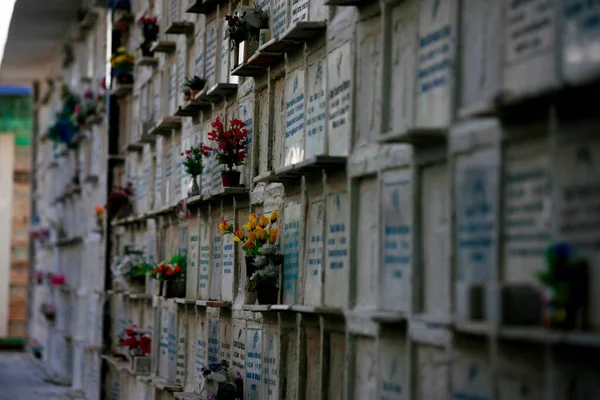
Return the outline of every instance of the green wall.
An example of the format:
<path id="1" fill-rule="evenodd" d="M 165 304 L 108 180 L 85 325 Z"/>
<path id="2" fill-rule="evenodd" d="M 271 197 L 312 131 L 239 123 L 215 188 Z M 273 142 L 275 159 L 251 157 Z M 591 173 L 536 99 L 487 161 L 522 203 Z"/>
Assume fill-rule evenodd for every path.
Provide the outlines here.
<path id="1" fill-rule="evenodd" d="M 16 146 L 30 146 L 31 142 L 32 125 L 31 114 L 31 96 L 27 95 L 2 95 L 0 90 L 0 132 L 11 132 L 15 134 Z"/>

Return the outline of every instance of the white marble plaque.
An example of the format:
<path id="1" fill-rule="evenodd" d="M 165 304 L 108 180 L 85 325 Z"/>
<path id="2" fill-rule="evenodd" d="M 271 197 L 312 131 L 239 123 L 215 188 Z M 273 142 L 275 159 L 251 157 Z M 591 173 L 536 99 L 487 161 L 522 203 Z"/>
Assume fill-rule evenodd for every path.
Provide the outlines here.
<path id="1" fill-rule="evenodd" d="M 216 300 L 221 299 L 221 285 L 223 277 L 222 274 L 222 238 L 217 227 L 218 222 L 212 223 L 211 233 L 213 234 L 212 249 L 212 269 L 211 274 L 210 299 Z M 215 221 L 219 221 L 218 219 L 214 219 Z"/>
<path id="2" fill-rule="evenodd" d="M 304 21 L 308 20 L 308 12 L 309 0 L 291 0 L 292 14 L 292 23 L 300 21 Z"/>
<path id="3" fill-rule="evenodd" d="M 186 297 L 191 298 L 196 298 L 198 294 L 199 266 L 199 250 L 200 245 L 199 236 L 199 218 L 192 214 L 191 220 L 189 221 L 188 238 L 188 254 L 187 259 L 186 282 Z"/>
<path id="4" fill-rule="evenodd" d="M 264 327 L 263 332 L 263 393 L 262 397 L 267 400 L 277 400 L 280 398 L 279 393 L 279 335 L 276 329 L 271 327 Z"/>
<path id="5" fill-rule="evenodd" d="M 379 353 L 380 371 L 379 382 L 380 400 L 408 400 L 408 368 L 409 358 L 407 354 L 405 341 L 397 338 L 384 337 L 379 340 Z"/>
<path id="6" fill-rule="evenodd" d="M 192 137 L 189 135 L 187 135 L 182 138 L 181 144 L 180 151 L 177 155 L 179 161 L 180 191 L 178 194 L 178 200 L 187 198 L 187 192 L 192 179 L 191 175 L 185 172 L 185 167 L 182 162 L 185 160 L 185 156 L 183 156 L 179 153 L 186 153 L 184 152 L 192 147 Z"/>
<path id="7" fill-rule="evenodd" d="M 179 105 L 183 104 L 183 94 L 181 90 L 186 78 L 185 51 L 179 51 L 177 55 L 177 83 L 176 87 L 177 93 L 176 100 L 177 98 L 176 104 Z"/>
<path id="8" fill-rule="evenodd" d="M 407 168 L 383 173 L 381 185 L 383 209 L 383 269 L 380 277 L 381 291 L 381 309 L 410 312 L 412 281 L 412 257 L 413 213 L 412 201 L 413 197 L 412 170 Z"/>
<path id="9" fill-rule="evenodd" d="M 350 217 L 349 201 L 347 191 L 342 191 L 328 194 L 327 203 L 326 242 L 325 275 L 325 288 L 324 293 L 325 301 L 325 305 L 332 307 L 346 307 L 348 300 L 349 255 L 349 234 L 350 234 L 348 222 Z"/>
<path id="10" fill-rule="evenodd" d="M 219 325 L 220 331 L 220 340 L 219 361 L 224 360 L 228 361 L 231 365 L 232 359 L 232 325 L 229 321 L 221 320 Z"/>
<path id="11" fill-rule="evenodd" d="M 168 69 L 168 91 L 167 89 L 168 95 L 168 114 L 171 115 L 175 114 L 177 102 L 176 97 L 178 93 L 177 86 L 177 65 L 173 62 Z"/>
<path id="12" fill-rule="evenodd" d="M 586 258 L 590 265 L 596 265 L 598 261 L 598 238 L 600 234 L 600 164 L 600 141 L 596 138 L 581 142 L 561 143 L 552 162 L 559 166 L 556 170 L 556 180 L 554 197 L 557 201 L 556 209 L 558 213 L 558 220 L 554 223 L 558 225 L 558 236 L 555 240 L 568 243 L 576 249 L 578 256 Z M 600 290 L 590 289 L 589 302 L 590 306 L 589 315 L 590 323 L 596 330 L 600 325 Z M 590 288 L 599 288 L 600 275 L 597 268 L 589 268 L 589 274 Z"/>
<path id="13" fill-rule="evenodd" d="M 173 201 L 173 186 L 174 164 L 174 150 L 173 145 L 170 140 L 165 143 L 166 147 L 165 149 L 164 172 L 164 205 L 170 205 Z"/>
<path id="14" fill-rule="evenodd" d="M 174 22 L 179 21 L 179 4 L 180 0 L 170 0 L 169 3 L 169 13 L 170 23 Z"/>
<path id="15" fill-rule="evenodd" d="M 562 2 L 564 5 L 562 9 L 563 25 L 561 29 L 562 33 L 562 66 L 563 76 L 569 83 L 581 83 L 596 76 L 599 68 L 600 61 L 598 57 L 600 49 L 599 45 L 600 37 L 600 3 L 580 0 L 566 0 Z"/>
<path id="16" fill-rule="evenodd" d="M 354 365 L 355 375 L 351 383 L 354 388 L 355 399 L 371 399 L 376 398 L 377 389 L 376 372 L 377 359 L 379 358 L 375 347 L 374 338 L 358 337 L 354 339 L 354 347 L 355 354 Z"/>
<path id="17" fill-rule="evenodd" d="M 177 311 L 175 303 L 171 300 L 167 300 L 169 307 L 169 327 L 168 338 L 169 370 L 169 374 L 168 379 L 175 381 L 176 377 L 176 367 L 177 345 L 177 335 L 178 331 L 177 320 Z"/>
<path id="18" fill-rule="evenodd" d="M 186 346 L 187 336 L 187 312 L 182 312 L 179 317 L 178 326 L 177 346 L 176 365 L 176 383 L 177 383 L 183 386 L 185 382 L 186 366 L 186 356 L 187 350 Z"/>
<path id="19" fill-rule="evenodd" d="M 229 67 L 229 60 L 230 50 L 229 39 L 227 36 L 228 25 L 226 21 L 222 20 L 220 31 L 220 36 L 219 40 L 220 44 L 219 49 L 219 76 L 217 81 L 221 83 L 228 83 L 230 74 Z"/>
<path id="20" fill-rule="evenodd" d="M 467 355 L 463 353 L 458 353 L 452 366 L 452 397 L 456 399 L 476 399 L 487 400 L 491 399 L 491 388 L 493 387 L 489 365 L 485 361 L 485 354 L 483 349 L 481 349 L 482 354 L 480 357 Z"/>
<path id="21" fill-rule="evenodd" d="M 153 177 L 154 173 L 153 166 L 153 155 L 152 150 L 150 146 L 146 145 L 143 152 L 143 184 L 145 187 L 145 191 L 144 189 L 145 196 L 142 202 L 142 209 L 139 211 L 143 213 L 150 211 L 151 209 L 153 193 L 154 193 L 153 181 L 154 181 Z"/>
<path id="22" fill-rule="evenodd" d="M 153 100 L 153 116 L 152 121 L 155 122 L 161 117 L 162 111 L 162 73 L 158 73 L 153 81 L 154 85 Z"/>
<path id="23" fill-rule="evenodd" d="M 358 211 L 357 215 L 352 215 L 353 219 L 357 220 L 357 237 L 361 238 L 361 245 L 356 247 L 356 274 L 354 279 L 356 279 L 356 307 L 375 308 L 379 302 L 377 294 L 377 290 L 381 273 L 382 272 L 372 267 L 378 264 L 380 257 L 381 259 L 380 243 L 378 239 L 381 226 L 373 215 L 373 208 L 380 203 L 380 194 L 377 180 L 374 176 L 373 178 L 365 178 L 361 180 L 358 186 Z"/>
<path id="24" fill-rule="evenodd" d="M 244 391 L 245 389 L 244 399 L 251 400 L 261 400 L 261 393 L 262 351 L 262 329 L 257 327 L 246 327 L 246 378 L 244 384 Z"/>
<path id="25" fill-rule="evenodd" d="M 160 136 L 156 138 L 155 153 L 156 160 L 155 165 L 155 181 L 154 204 L 154 210 L 162 207 L 163 203 L 163 199 L 162 195 L 163 191 L 163 156 L 164 152 L 163 147 L 163 137 Z"/>
<path id="26" fill-rule="evenodd" d="M 201 78 L 205 76 L 205 60 L 204 56 L 205 44 L 205 32 L 203 29 L 196 37 L 195 41 L 196 45 L 195 57 L 195 74 Z"/>
<path id="27" fill-rule="evenodd" d="M 284 249 L 283 253 L 284 257 L 283 272 L 283 304 L 295 304 L 297 300 L 298 272 L 299 262 L 299 254 L 300 248 L 299 244 L 302 214 L 302 204 L 300 200 L 288 200 L 284 206 L 284 219 L 283 242 Z"/>
<path id="28" fill-rule="evenodd" d="M 329 6 L 325 4 L 325 0 L 309 0 L 309 10 L 308 21 L 327 21 L 329 17 Z"/>
<path id="29" fill-rule="evenodd" d="M 203 196 L 208 196 L 211 191 L 211 186 L 213 171 L 213 167 L 215 163 L 214 158 L 211 154 L 207 157 L 203 157 L 203 171 L 201 179 L 201 191 Z M 202 142 L 206 145 L 210 146 L 211 145 L 208 139 L 208 133 L 212 130 L 211 123 L 210 121 L 203 125 L 202 126 Z"/>
<path id="30" fill-rule="evenodd" d="M 300 68 L 289 75 L 286 81 L 286 120 L 285 141 L 284 150 L 285 154 L 284 165 L 286 166 L 298 163 L 304 159 L 304 140 L 305 98 L 304 94 L 305 72 L 304 68 Z"/>
<path id="31" fill-rule="evenodd" d="M 496 150 L 486 150 L 471 154 L 457 157 L 456 162 L 455 187 L 456 199 L 456 245 L 458 272 L 457 277 L 458 281 L 481 282 L 488 282 L 491 278 L 496 263 L 495 218 L 498 199 L 498 154 Z"/>
<path id="32" fill-rule="evenodd" d="M 359 112 L 355 119 L 356 123 L 357 131 L 354 137 L 355 148 L 373 142 L 374 142 L 374 133 L 380 129 L 381 125 L 381 58 L 380 54 L 381 44 L 381 21 L 375 18 L 371 18 L 364 21 L 360 21 L 357 25 L 357 54 L 361 55 L 357 60 L 357 91 L 360 95 L 356 96 L 356 105 Z"/>
<path id="33" fill-rule="evenodd" d="M 326 103 L 326 61 L 324 58 L 316 61 L 308 66 L 308 95 L 306 124 L 305 157 L 307 159 L 313 156 L 322 155 L 325 151 Z"/>
<path id="34" fill-rule="evenodd" d="M 181 186 L 185 175 L 183 165 L 183 157 L 180 155 L 182 147 L 183 147 L 181 139 L 176 137 L 172 146 L 172 159 L 174 171 L 173 176 L 173 196 L 171 202 L 177 202 L 187 196 L 183 193 L 185 188 Z"/>
<path id="35" fill-rule="evenodd" d="M 391 82 L 390 87 L 391 93 L 390 122 L 393 129 L 401 131 L 414 126 L 415 110 L 415 100 L 418 40 L 417 35 L 419 2 L 415 0 L 398 2 L 392 9 L 391 18 L 392 31 L 391 42 L 392 49 L 391 62 Z"/>
<path id="36" fill-rule="evenodd" d="M 168 309 L 165 304 L 162 304 L 160 310 L 161 323 L 160 324 L 160 351 L 158 359 L 158 372 L 161 377 L 168 378 L 169 356 L 169 313 Z"/>
<path id="37" fill-rule="evenodd" d="M 271 0 L 270 25 L 272 33 L 272 38 L 278 38 L 287 28 L 288 2 L 285 0 Z"/>
<path id="38" fill-rule="evenodd" d="M 505 8 L 504 31 L 504 88 L 508 95 L 514 97 L 530 94 L 546 89 L 550 89 L 557 83 L 556 36 L 556 13 L 557 1 L 553 0 L 516 1 L 510 0 L 504 0 Z"/>
<path id="39" fill-rule="evenodd" d="M 505 155 L 503 185 L 503 229 L 504 233 L 503 248 L 503 279 L 507 282 L 521 283 L 526 282 L 537 283 L 536 272 L 546 269 L 544 254 L 546 248 L 552 239 L 551 230 L 551 202 L 550 155 L 546 140 L 539 140 L 531 143 L 507 146 Z"/>
<path id="40" fill-rule="evenodd" d="M 203 379 L 202 370 L 206 365 L 207 361 L 207 344 L 206 329 L 204 329 L 204 324 L 201 319 L 200 322 L 201 327 L 197 331 L 196 341 L 195 358 L 197 381 L 202 383 Z"/>
<path id="41" fill-rule="evenodd" d="M 413 365 L 414 373 L 417 377 L 417 381 L 413 393 L 416 391 L 416 398 L 425 399 L 430 399 L 438 397 L 450 392 L 450 363 L 449 354 L 446 349 L 425 345 L 416 344 L 413 348 L 416 355 L 413 359 Z"/>
<path id="42" fill-rule="evenodd" d="M 208 360 L 209 364 L 212 363 L 216 363 L 221 361 L 219 358 L 219 320 L 214 318 L 209 318 L 208 323 Z"/>
<path id="43" fill-rule="evenodd" d="M 311 202 L 309 210 L 308 231 L 306 238 L 307 255 L 304 261 L 305 267 L 305 284 L 304 303 L 311 305 L 320 305 L 321 301 L 323 268 L 322 269 L 324 240 L 323 236 L 324 222 L 324 201 L 320 199 L 315 201 Z"/>
<path id="44" fill-rule="evenodd" d="M 307 368 L 306 369 L 306 393 L 308 399 L 315 399 L 321 397 L 321 379 L 322 375 L 321 350 L 321 343 L 320 328 L 311 326 L 305 330 Z"/>
<path id="45" fill-rule="evenodd" d="M 216 83 L 216 73 L 217 51 L 217 27 L 218 21 L 214 20 L 206 26 L 206 31 L 205 72 L 205 77 L 208 82 L 207 84 L 209 88 Z"/>
<path id="46" fill-rule="evenodd" d="M 252 159 L 252 144 L 254 132 L 254 112 L 255 100 L 254 96 L 248 96 L 243 99 L 239 100 L 239 108 L 236 117 L 242 120 L 245 124 L 245 128 L 247 131 L 247 135 L 246 158 L 243 166 L 238 167 L 238 169 L 242 174 L 241 184 L 245 184 L 251 180 L 251 169 L 245 166 L 251 165 Z"/>
<path id="47" fill-rule="evenodd" d="M 423 167 L 420 174 L 420 192 L 421 216 L 420 233 L 422 248 L 421 260 L 422 264 L 424 281 L 423 294 L 423 310 L 427 315 L 443 317 L 451 312 L 450 289 L 451 274 L 450 261 L 451 238 L 450 231 L 450 208 L 448 195 L 449 191 L 449 168 L 447 162 Z"/>
<path id="48" fill-rule="evenodd" d="M 210 290 L 210 251 L 211 247 L 210 224 L 205 218 L 201 218 L 200 227 L 200 247 L 199 264 L 200 268 L 199 273 L 199 287 L 198 291 L 200 299 L 208 299 L 210 295 L 209 288 Z"/>
<path id="49" fill-rule="evenodd" d="M 449 126 L 452 115 L 454 63 L 456 29 L 454 15 L 455 1 L 424 0 L 420 3 L 419 20 L 419 45 L 417 73 L 417 104 L 417 126 L 424 127 L 443 128 Z"/>
<path id="50" fill-rule="evenodd" d="M 234 242 L 231 240 L 233 235 L 229 234 L 221 237 L 222 245 L 222 287 L 221 300 L 226 301 L 233 301 L 234 297 L 234 275 L 235 269 L 234 246 Z M 231 224 L 234 225 L 234 220 L 233 216 L 226 216 L 226 221 Z"/>
<path id="51" fill-rule="evenodd" d="M 237 374 L 245 375 L 246 343 L 246 328 L 244 320 L 234 320 L 233 327 L 233 340 L 232 363 L 232 370 Z"/>
<path id="52" fill-rule="evenodd" d="M 328 57 L 328 71 L 327 69 L 329 95 L 328 102 L 328 142 L 329 154 L 335 156 L 347 156 L 349 152 L 350 141 L 350 137 L 352 126 L 352 97 L 353 87 L 352 82 L 354 78 L 352 72 L 353 61 L 351 57 L 351 44 L 348 42 L 330 53 Z"/>

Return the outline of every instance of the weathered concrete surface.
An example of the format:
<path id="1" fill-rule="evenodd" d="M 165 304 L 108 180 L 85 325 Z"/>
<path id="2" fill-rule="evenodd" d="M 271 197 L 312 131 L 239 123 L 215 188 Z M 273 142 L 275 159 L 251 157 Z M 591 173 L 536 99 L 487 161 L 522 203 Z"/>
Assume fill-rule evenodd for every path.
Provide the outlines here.
<path id="1" fill-rule="evenodd" d="M 56 386 L 46 381 L 46 374 L 36 362 L 28 354 L 17 352 L 0 352 L 0 394 L 0 400 L 59 400 L 76 398 L 71 395 L 71 388 Z"/>

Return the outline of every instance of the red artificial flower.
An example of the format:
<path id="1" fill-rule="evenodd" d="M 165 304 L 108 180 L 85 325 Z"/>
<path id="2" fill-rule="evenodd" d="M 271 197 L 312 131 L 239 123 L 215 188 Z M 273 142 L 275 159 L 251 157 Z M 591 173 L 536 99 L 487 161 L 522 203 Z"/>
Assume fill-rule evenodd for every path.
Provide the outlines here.
<path id="1" fill-rule="evenodd" d="M 140 339 L 139 345 L 143 355 L 147 355 L 151 353 L 151 339 L 147 336 L 143 335 Z"/>
<path id="2" fill-rule="evenodd" d="M 240 151 L 237 156 L 238 156 L 238 160 L 240 161 L 244 161 L 245 157 L 245 153 L 244 151 Z"/>
<path id="3" fill-rule="evenodd" d="M 159 266 L 159 270 L 161 273 L 164 272 L 165 265 L 163 264 L 162 264 Z"/>
<path id="4" fill-rule="evenodd" d="M 137 345 L 137 341 L 135 337 L 133 336 L 131 337 L 130 337 L 121 341 L 121 345 L 129 347 L 133 347 Z"/>
<path id="5" fill-rule="evenodd" d="M 175 265 L 174 270 L 175 273 L 179 273 L 181 271 L 181 267 L 179 265 Z"/>
<path id="6" fill-rule="evenodd" d="M 230 126 L 235 127 L 240 127 L 240 128 L 244 126 L 245 124 L 242 120 L 238 119 L 234 119 L 230 121 Z"/>
<path id="7" fill-rule="evenodd" d="M 173 274 L 173 270 L 169 267 L 167 267 L 166 274 L 167 276 L 171 276 Z"/>

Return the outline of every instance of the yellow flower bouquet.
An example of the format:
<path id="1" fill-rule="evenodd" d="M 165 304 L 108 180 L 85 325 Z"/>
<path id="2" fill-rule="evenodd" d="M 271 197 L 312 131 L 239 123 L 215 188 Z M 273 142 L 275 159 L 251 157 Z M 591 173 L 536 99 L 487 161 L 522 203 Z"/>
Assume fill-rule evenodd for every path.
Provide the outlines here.
<path id="1" fill-rule="evenodd" d="M 278 229 L 274 227 L 277 220 L 277 212 L 273 210 L 269 216 L 257 216 L 254 212 L 249 216 L 248 223 L 244 225 L 241 229 L 234 230 L 233 225 L 223 220 L 219 225 L 219 231 L 222 235 L 227 234 L 233 234 L 233 242 L 243 242 L 242 248 L 248 256 L 255 256 L 260 254 L 259 250 L 266 244 L 269 243 L 274 245 L 277 241 L 278 235 Z"/>

